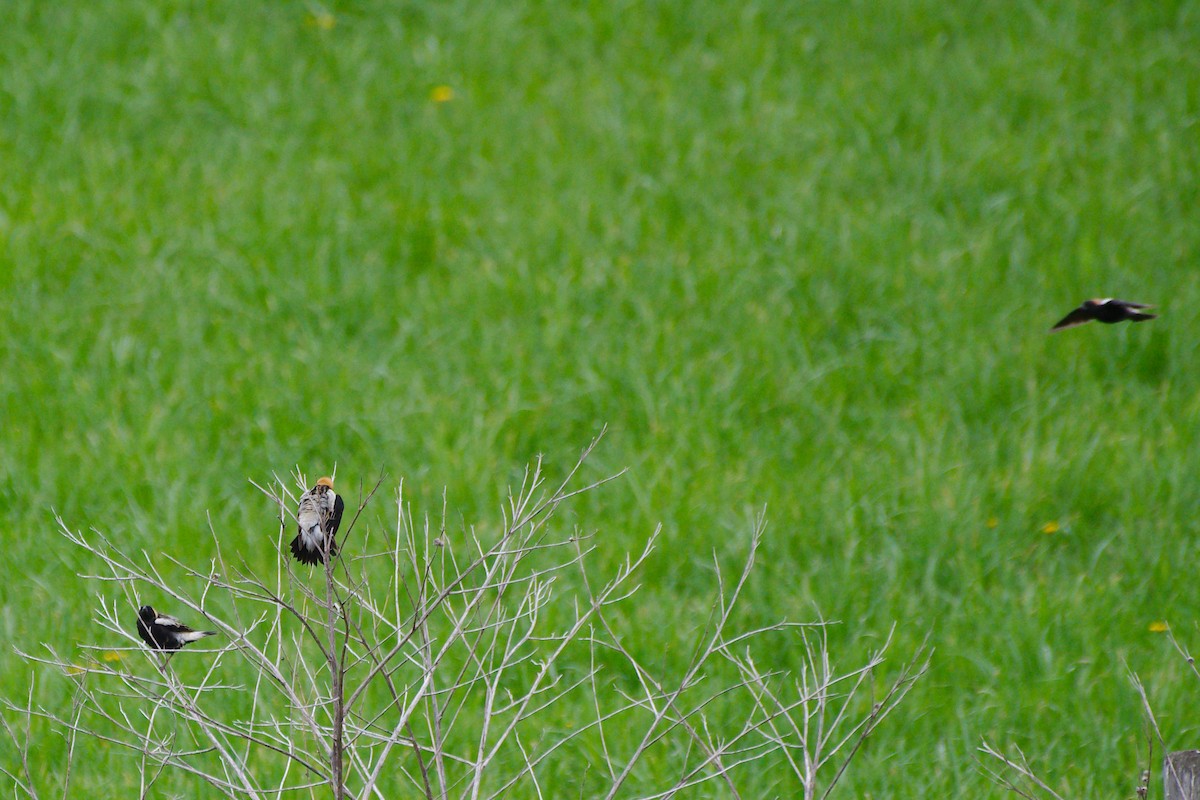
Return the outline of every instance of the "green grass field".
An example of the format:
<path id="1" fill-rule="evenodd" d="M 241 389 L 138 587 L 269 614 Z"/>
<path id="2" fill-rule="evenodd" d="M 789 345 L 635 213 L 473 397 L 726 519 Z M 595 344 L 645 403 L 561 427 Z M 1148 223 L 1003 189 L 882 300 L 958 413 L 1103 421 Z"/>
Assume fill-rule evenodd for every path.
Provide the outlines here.
<path id="1" fill-rule="evenodd" d="M 645 624 L 703 618 L 713 550 L 733 560 L 745 549 L 752 516 L 765 504 L 770 525 L 747 617 L 842 620 L 836 646 L 853 664 L 897 621 L 899 656 L 929 634 L 937 650 L 931 672 L 852 765 L 838 797 L 1002 797 L 972 764 L 980 737 L 1019 744 L 1069 796 L 1131 797 L 1143 756 L 1142 721 L 1125 665 L 1144 679 L 1171 747 L 1200 747 L 1199 685 L 1152 623 L 1164 620 L 1199 650 L 1200 458 L 1200 2 L 722 2 L 435 4 L 373 0 L 312 5 L 125 0 L 94 4 L 9 0 L 0 7 L 0 516 L 7 576 L 0 588 L 0 695 L 23 697 L 31 672 L 8 646 L 73 648 L 90 637 L 94 586 L 74 576 L 93 567 L 56 534 L 52 516 L 202 565 L 209 556 L 206 513 L 227 546 L 264 567 L 273 563 L 274 510 L 250 484 L 298 465 L 312 476 L 336 468 L 343 490 L 386 469 L 421 509 L 438 513 L 444 488 L 452 522 L 494 528 L 506 490 L 539 453 L 558 475 L 605 423 L 609 431 L 586 472 L 593 478 L 628 466 L 625 477 L 572 505 L 567 519 L 600 534 L 602 558 L 612 565 L 662 522 L 665 540 L 645 573 Z M 1160 320 L 1136 326 L 1093 325 L 1047 337 L 1046 329 L 1084 297 L 1110 295 L 1159 304 Z M 78 796 L 104 796 L 128 760 L 93 744 L 78 764 Z M 67 703 L 63 679 L 39 678 L 41 702 Z M 53 772 L 63 745 L 46 737 L 40 768 Z M 390 512 L 383 500 L 367 516 L 382 531 Z M 171 788 L 203 798 L 205 787 L 180 779 Z"/>

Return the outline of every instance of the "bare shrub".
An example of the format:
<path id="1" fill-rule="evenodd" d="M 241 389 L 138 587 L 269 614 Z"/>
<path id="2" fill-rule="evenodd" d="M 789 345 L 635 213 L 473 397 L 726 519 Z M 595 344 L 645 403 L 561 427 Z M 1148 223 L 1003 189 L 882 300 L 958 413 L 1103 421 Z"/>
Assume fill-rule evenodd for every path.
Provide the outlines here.
<path id="1" fill-rule="evenodd" d="M 399 487 L 392 530 L 368 532 L 362 516 L 381 484 L 364 491 L 339 543 L 342 555 L 311 571 L 286 557 L 298 495 L 309 485 L 301 474 L 260 488 L 278 508 L 277 565 L 269 579 L 256 574 L 212 533 L 213 559 L 199 570 L 164 554 L 130 553 L 101 531 L 79 532 L 58 520 L 63 537 L 94 559 L 100 568 L 85 577 L 102 583 L 95 613 L 103 644 L 85 646 L 83 660 L 47 647 L 42 654 L 22 653 L 33 664 L 53 667 L 75 685 L 75 702 L 69 711 L 10 701 L 5 728 L 18 756 L 7 773 L 20 793 L 38 798 L 29 764 L 29 719 L 42 718 L 66 734 L 72 754 L 77 736 L 102 740 L 128 750 L 143 798 L 166 769 L 187 772 L 231 798 L 265 798 L 296 790 L 328 791 L 336 798 L 386 798 L 400 791 L 431 798 L 545 797 L 553 775 L 574 774 L 593 797 L 671 798 L 716 782 L 731 797 L 746 796 L 742 787 L 769 766 L 772 782 L 796 781 L 806 798 L 827 797 L 862 744 L 926 671 L 929 651 L 924 644 L 881 685 L 878 680 L 892 636 L 860 666 L 840 672 L 832 664 L 824 621 L 738 629 L 735 611 L 753 567 L 766 521 L 756 519 L 745 561 L 732 572 L 715 563 L 716 588 L 708 622 L 682 620 L 669 608 L 652 615 L 663 626 L 699 628 L 691 656 L 679 674 L 666 674 L 635 656 L 616 610 L 638 608 L 637 575 L 658 541 L 658 530 L 610 574 L 599 578 L 590 564 L 596 538 L 559 522 L 562 505 L 607 481 L 575 486 L 594 441 L 559 485 L 548 488 L 540 462 L 529 469 L 492 533 L 472 529 L 457 536 L 425 517 L 417 522 Z M 131 633 L 134 611 L 147 597 L 160 598 L 162 609 L 222 633 L 174 655 L 150 651 Z M 798 647 L 804 662 L 797 676 L 761 669 L 754 654 L 761 647 Z M 66 797 L 71 777 L 68 765 L 61 789 Z"/>

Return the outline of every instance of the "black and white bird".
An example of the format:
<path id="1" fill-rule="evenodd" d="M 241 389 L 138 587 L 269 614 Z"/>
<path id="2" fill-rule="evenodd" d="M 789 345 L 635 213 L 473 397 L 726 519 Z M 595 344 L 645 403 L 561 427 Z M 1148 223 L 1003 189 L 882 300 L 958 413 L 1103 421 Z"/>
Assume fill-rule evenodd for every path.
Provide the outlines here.
<path id="1" fill-rule="evenodd" d="M 343 499 L 334 491 L 332 478 L 321 477 L 315 486 L 301 496 L 297 510 L 298 534 L 291 542 L 291 550 L 296 559 L 302 563 L 312 565 L 323 562 L 326 552 L 331 557 L 337 554 L 336 544 L 334 538 L 338 530 L 344 509 Z"/>
<path id="2" fill-rule="evenodd" d="M 1154 307 L 1149 305 L 1109 298 L 1086 300 L 1051 328 L 1051 332 L 1081 325 L 1094 320 L 1103 323 L 1110 324 L 1126 321 L 1138 322 L 1157 318 L 1154 314 L 1143 313 L 1138 310 Z"/>
<path id="3" fill-rule="evenodd" d="M 137 628 L 139 635 L 152 649 L 163 650 L 178 650 L 187 644 L 209 636 L 216 635 L 216 631 L 196 631 L 171 616 L 158 613 L 152 606 L 146 605 L 140 608 L 138 613 Z"/>

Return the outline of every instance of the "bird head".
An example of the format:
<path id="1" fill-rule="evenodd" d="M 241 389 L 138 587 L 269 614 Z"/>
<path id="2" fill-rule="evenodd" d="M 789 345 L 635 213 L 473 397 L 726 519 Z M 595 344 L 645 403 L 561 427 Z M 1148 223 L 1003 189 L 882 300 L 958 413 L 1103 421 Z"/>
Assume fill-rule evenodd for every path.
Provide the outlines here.
<path id="1" fill-rule="evenodd" d="M 149 605 L 145 605 L 140 608 L 138 614 L 139 617 L 144 623 L 149 624 L 153 623 L 158 616 L 157 612 Z"/>
<path id="2" fill-rule="evenodd" d="M 317 482 L 316 486 L 324 486 L 333 489 L 333 479 L 329 477 L 321 477 Z"/>
<path id="3" fill-rule="evenodd" d="M 1094 308 L 1105 305 L 1110 302 L 1111 298 L 1098 298 L 1096 299 L 1089 299 L 1083 302 L 1083 306 L 1089 308 Z"/>

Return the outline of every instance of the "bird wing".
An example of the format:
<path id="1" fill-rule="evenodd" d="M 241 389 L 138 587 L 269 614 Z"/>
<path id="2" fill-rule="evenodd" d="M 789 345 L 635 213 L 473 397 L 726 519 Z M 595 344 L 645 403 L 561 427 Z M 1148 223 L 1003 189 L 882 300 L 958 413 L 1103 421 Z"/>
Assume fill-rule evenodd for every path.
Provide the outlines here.
<path id="1" fill-rule="evenodd" d="M 1116 299 L 1108 300 L 1112 303 L 1129 308 L 1138 309 L 1153 308 L 1154 305 L 1138 303 Z"/>
<path id="2" fill-rule="evenodd" d="M 186 633 L 191 632 L 192 629 L 174 617 L 160 613 L 155 620 L 155 624 L 164 628 L 171 632 Z"/>
<path id="3" fill-rule="evenodd" d="M 1083 307 L 1080 307 L 1073 310 L 1051 328 L 1052 332 L 1076 326 L 1081 325 L 1092 320 L 1093 316 L 1092 311 Z"/>
<path id="4" fill-rule="evenodd" d="M 334 494 L 333 499 L 332 508 L 329 512 L 326 523 L 325 528 L 330 536 L 335 535 L 338 531 L 344 510 L 344 501 L 340 495 Z"/>

